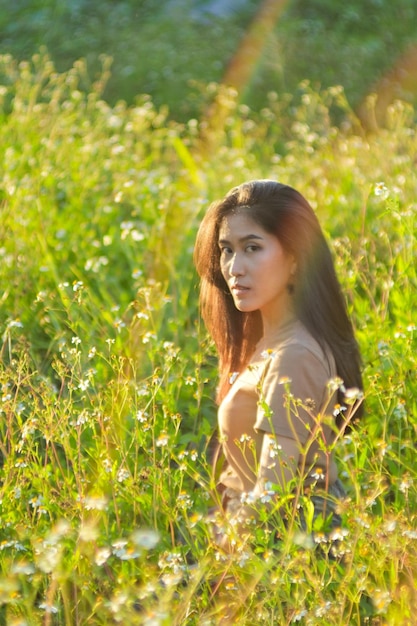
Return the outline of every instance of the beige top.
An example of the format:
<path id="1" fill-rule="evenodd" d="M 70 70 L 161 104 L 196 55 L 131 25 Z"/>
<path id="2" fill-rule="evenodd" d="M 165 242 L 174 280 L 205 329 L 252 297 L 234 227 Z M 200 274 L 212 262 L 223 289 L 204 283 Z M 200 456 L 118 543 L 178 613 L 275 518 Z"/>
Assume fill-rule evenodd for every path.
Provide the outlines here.
<path id="1" fill-rule="evenodd" d="M 242 373 L 231 377 L 231 388 L 219 407 L 218 418 L 222 446 L 228 465 L 220 478 L 220 483 L 242 492 L 248 492 L 253 489 L 258 478 L 262 476 L 262 469 L 258 462 L 265 432 L 274 435 L 278 446 L 281 437 L 296 441 L 299 448 L 298 468 L 300 476 L 306 484 L 318 481 L 331 485 L 337 480 L 337 470 L 332 454 L 324 448 L 334 440 L 333 417 L 335 394 L 329 390 L 328 381 L 336 376 L 336 366 L 331 352 L 324 353 L 317 342 L 300 322 L 293 320 L 279 329 L 266 350 L 257 349 L 248 366 Z"/>

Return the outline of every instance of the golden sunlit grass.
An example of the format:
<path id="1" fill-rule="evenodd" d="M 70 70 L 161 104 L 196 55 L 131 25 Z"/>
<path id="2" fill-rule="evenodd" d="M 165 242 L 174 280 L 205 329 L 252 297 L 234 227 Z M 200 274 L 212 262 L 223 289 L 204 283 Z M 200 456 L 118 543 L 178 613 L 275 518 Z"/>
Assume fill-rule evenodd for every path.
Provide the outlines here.
<path id="1" fill-rule="evenodd" d="M 298 105 L 271 92 L 266 108 L 258 115 L 239 105 L 231 92 L 225 93 L 229 114 L 217 137 L 218 150 L 203 158 L 199 150 L 200 123 L 175 124 L 145 96 L 133 106 L 110 106 L 101 99 L 101 80 L 87 94 L 80 89 L 81 62 L 67 73 L 57 74 L 47 57 L 38 57 L 30 65 L 3 58 L 3 73 L 9 77 L 0 92 L 4 108 L 2 115 L 1 243 L 1 459 L 0 604 L 4 624 L 110 624 L 171 625 L 247 624 L 412 625 L 416 611 L 416 404 L 415 235 L 417 184 L 414 164 L 417 142 L 412 110 L 400 101 L 389 108 L 388 128 L 369 138 L 363 134 L 339 87 L 318 93 L 302 83 Z M 207 460 L 207 445 L 215 423 L 216 361 L 197 314 L 197 281 L 190 261 L 196 228 L 207 203 L 241 180 L 268 176 L 298 187 L 311 201 L 329 237 L 363 353 L 366 411 L 364 421 L 337 444 L 339 469 L 349 494 L 342 506 L 344 525 L 337 537 L 337 560 L 323 557 L 330 548 L 325 535 L 284 534 L 278 544 L 270 533 L 257 529 L 254 544 L 237 543 L 234 555 L 221 554 L 212 544 L 206 517 L 214 481 Z M 334 106 L 343 112 L 344 125 L 334 128 L 329 111 Z"/>

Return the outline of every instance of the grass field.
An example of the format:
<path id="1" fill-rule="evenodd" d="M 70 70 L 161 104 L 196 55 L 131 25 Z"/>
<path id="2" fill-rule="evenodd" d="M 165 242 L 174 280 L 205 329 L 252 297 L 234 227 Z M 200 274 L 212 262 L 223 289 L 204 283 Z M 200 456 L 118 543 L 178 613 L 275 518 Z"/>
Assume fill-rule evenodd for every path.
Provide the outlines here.
<path id="1" fill-rule="evenodd" d="M 367 137 L 361 130 L 339 87 L 317 92 L 303 82 L 292 105 L 273 92 L 259 114 L 238 104 L 232 91 L 221 93 L 225 127 L 204 119 L 178 124 L 144 95 L 134 106 L 106 104 L 102 99 L 107 69 L 87 93 L 80 88 L 86 68 L 80 60 L 68 72 L 58 73 L 45 55 L 20 64 L 2 56 L 1 117 L 0 243 L 1 401 L 0 623 L 15 626 L 93 624 L 161 625 L 274 624 L 413 626 L 417 609 L 417 471 L 415 442 L 417 425 L 416 216 L 417 181 L 416 170 L 417 138 L 412 107 L 398 101 L 390 108 L 387 128 Z M 363 353 L 366 411 L 364 420 L 336 445 L 339 468 L 350 495 L 342 510 L 346 529 L 339 536 L 343 564 L 318 557 L 308 536 L 285 534 L 279 552 L 271 550 L 271 538 L 259 532 L 253 549 L 240 543 L 231 557 L 216 551 L 205 520 L 214 481 L 207 460 L 207 444 L 215 423 L 216 358 L 197 314 L 198 283 L 191 262 L 195 230 L 208 203 L 242 180 L 260 177 L 274 178 L 298 188 L 311 201 L 329 238 Z M 343 123 L 333 127 L 333 111 Z"/>

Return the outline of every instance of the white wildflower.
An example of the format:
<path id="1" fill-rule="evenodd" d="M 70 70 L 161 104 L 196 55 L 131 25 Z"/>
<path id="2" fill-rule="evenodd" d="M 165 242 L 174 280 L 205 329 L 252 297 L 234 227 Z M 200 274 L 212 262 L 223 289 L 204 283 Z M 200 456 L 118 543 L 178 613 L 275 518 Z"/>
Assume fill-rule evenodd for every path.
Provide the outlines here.
<path id="1" fill-rule="evenodd" d="M 107 547 L 102 547 L 97 550 L 94 558 L 96 565 L 101 566 L 106 562 L 111 555 L 111 550 Z"/>
<path id="2" fill-rule="evenodd" d="M 388 198 L 389 194 L 390 193 L 388 188 L 385 184 L 384 182 L 379 182 L 375 184 L 374 191 L 375 195 L 379 197 L 384 200 Z"/>

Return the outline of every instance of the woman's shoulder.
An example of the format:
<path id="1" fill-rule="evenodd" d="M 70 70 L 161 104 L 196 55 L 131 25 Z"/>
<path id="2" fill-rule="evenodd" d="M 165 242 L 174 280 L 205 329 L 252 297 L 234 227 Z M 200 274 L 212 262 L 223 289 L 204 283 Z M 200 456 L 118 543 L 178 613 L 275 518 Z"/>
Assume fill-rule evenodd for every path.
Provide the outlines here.
<path id="1" fill-rule="evenodd" d="M 297 320 L 293 326 L 292 331 L 287 347 L 291 347 L 291 349 L 311 352 L 319 358 L 323 358 L 326 354 L 318 341 L 305 326 L 301 321 Z"/>
<path id="2" fill-rule="evenodd" d="M 307 361 L 310 363 L 324 366 L 330 375 L 335 375 L 336 370 L 333 356 L 330 350 L 323 345 L 323 348 L 301 321 L 296 320 L 288 330 L 285 336 L 278 338 L 268 351 L 273 355 L 277 355 L 279 362 L 293 360 L 298 363 L 302 361 Z"/>

